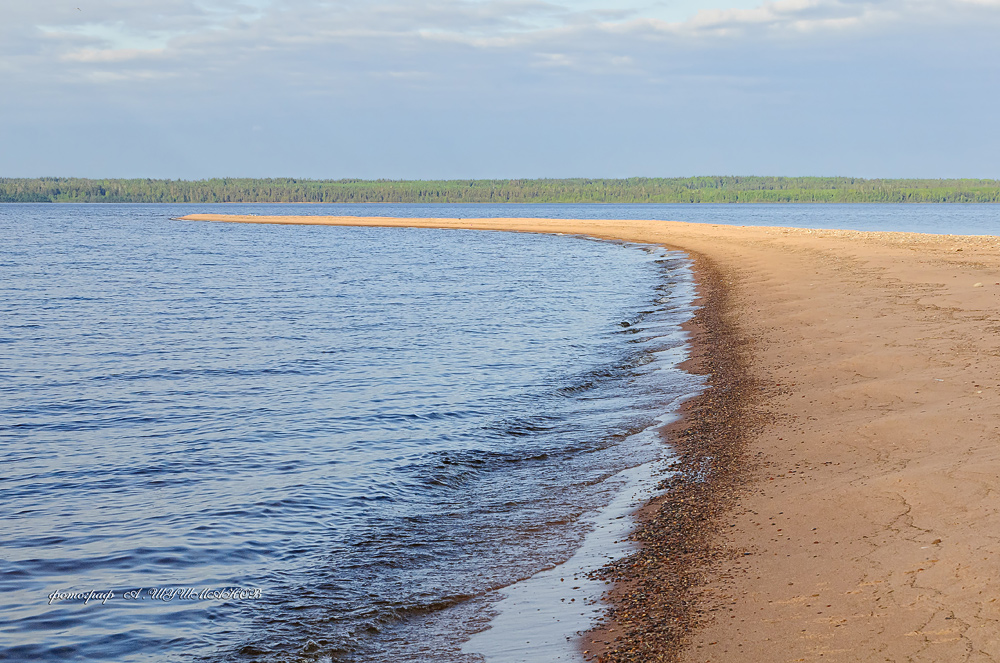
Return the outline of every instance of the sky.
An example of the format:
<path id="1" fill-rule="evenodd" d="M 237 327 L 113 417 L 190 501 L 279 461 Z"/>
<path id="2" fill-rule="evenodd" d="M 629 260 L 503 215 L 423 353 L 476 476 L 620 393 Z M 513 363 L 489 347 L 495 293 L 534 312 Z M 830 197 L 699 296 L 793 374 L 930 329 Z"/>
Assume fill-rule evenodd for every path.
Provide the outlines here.
<path id="1" fill-rule="evenodd" d="M 745 175 L 1000 178 L 1000 0 L 595 0 L 0 0 L 0 177 L 70 176 L 198 179 L 216 176 L 395 179 Z"/>

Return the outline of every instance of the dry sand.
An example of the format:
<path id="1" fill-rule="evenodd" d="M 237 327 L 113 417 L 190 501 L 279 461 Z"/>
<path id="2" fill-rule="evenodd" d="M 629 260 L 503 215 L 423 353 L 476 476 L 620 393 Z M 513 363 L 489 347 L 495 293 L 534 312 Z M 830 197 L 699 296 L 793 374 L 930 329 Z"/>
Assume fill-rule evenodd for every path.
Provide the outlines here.
<path id="1" fill-rule="evenodd" d="M 573 234 L 659 244 L 687 251 L 697 260 L 706 299 L 716 305 L 695 327 L 703 367 L 722 376 L 715 395 L 695 406 L 691 416 L 711 420 L 714 409 L 730 409 L 702 438 L 723 444 L 725 436 L 708 434 L 747 422 L 730 455 L 745 471 L 729 469 L 728 498 L 699 513 L 709 522 L 676 530 L 707 533 L 706 548 L 674 543 L 679 555 L 694 551 L 687 570 L 667 569 L 665 578 L 697 579 L 678 590 L 689 607 L 673 616 L 652 609 L 645 624 L 633 614 L 594 637 L 611 645 L 597 653 L 606 660 L 761 661 L 994 661 L 1000 654 L 1000 238 L 721 226 L 653 221 L 295 218 L 193 215 L 192 220 L 468 228 Z M 657 586 L 641 577 L 623 585 L 634 610 L 643 588 Z M 699 433 L 695 426 L 673 432 L 681 442 Z M 747 377 L 734 383 L 733 366 Z M 725 343 L 710 335 L 724 328 Z M 659 620 L 677 619 L 675 630 Z"/>

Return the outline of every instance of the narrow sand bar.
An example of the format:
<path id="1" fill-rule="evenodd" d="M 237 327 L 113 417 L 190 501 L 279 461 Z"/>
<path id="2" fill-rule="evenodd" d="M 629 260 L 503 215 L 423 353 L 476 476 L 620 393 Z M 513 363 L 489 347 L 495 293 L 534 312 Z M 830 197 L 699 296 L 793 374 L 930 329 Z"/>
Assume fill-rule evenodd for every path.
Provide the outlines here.
<path id="1" fill-rule="evenodd" d="M 269 223 L 460 228 L 572 234 L 664 245 L 689 252 L 695 259 L 706 301 L 715 293 L 719 310 L 703 324 L 727 327 L 731 342 L 723 347 L 695 325 L 695 342 L 711 371 L 714 353 L 735 352 L 754 386 L 740 461 L 748 469 L 706 526 L 714 553 L 703 555 L 687 593 L 692 605 L 672 632 L 652 608 L 648 624 L 611 625 L 594 637 L 605 660 L 762 661 L 991 661 L 1000 659 L 1000 238 L 728 226 L 651 221 L 503 219 L 408 219 L 191 215 L 185 219 Z M 643 635 L 658 628 L 672 637 L 675 646 L 659 650 L 643 644 Z M 626 590 L 656 587 L 638 576 Z M 713 406 L 708 400 L 690 416 L 706 416 Z"/>

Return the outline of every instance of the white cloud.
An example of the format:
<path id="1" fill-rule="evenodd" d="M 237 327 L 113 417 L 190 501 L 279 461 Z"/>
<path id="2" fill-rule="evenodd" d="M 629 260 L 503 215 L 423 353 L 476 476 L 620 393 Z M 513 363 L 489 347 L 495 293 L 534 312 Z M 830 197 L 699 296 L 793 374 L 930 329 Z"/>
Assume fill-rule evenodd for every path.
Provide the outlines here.
<path id="1" fill-rule="evenodd" d="M 682 22 L 649 16 L 663 11 L 663 3 L 651 2 L 609 7 L 596 0 L 443 0 L 429 5 L 397 0 L 273 0 L 168 0 L 136 3 L 123 0 L 87 0 L 83 11 L 43 11 L 37 2 L 0 17 L 0 36 L 21 36 L 0 42 L 0 62 L 24 86 L 50 81 L 72 86 L 73 81 L 138 82 L 174 77 L 176 86 L 190 85 L 190 91 L 251 85 L 307 87 L 310 79 L 323 89 L 330 82 L 364 88 L 364 80 L 397 80 L 457 88 L 482 85 L 478 74 L 488 71 L 513 86 L 522 74 L 532 81 L 543 70 L 608 77 L 626 72 L 643 75 L 655 85 L 679 76 L 713 76 L 732 53 L 742 51 L 746 62 L 767 60 L 778 49 L 799 49 L 799 59 L 809 60 L 839 40 L 878 40 L 878 35 L 940 31 L 942 20 L 950 20 L 957 31 L 998 21 L 998 0 L 965 0 L 961 10 L 943 0 L 780 0 L 749 8 L 703 9 Z"/>
<path id="2" fill-rule="evenodd" d="M 64 61 L 86 63 L 99 63 L 120 62 L 138 59 L 161 57 L 165 53 L 164 49 L 132 49 L 118 48 L 116 49 L 82 49 L 65 53 L 60 58 Z"/>
<path id="3" fill-rule="evenodd" d="M 284 151 L 311 160 L 310 146 L 332 139 L 324 154 L 334 154 L 351 141 L 338 127 L 364 126 L 374 136 L 391 135 L 390 146 L 378 142 L 385 170 L 371 165 L 371 176 L 400 176 L 401 151 L 429 151 L 440 169 L 476 160 L 456 142 L 455 157 L 435 156 L 452 130 L 507 137 L 489 150 L 546 165 L 562 153 L 567 168 L 617 163 L 607 152 L 615 141 L 571 143 L 570 133 L 604 132 L 604 124 L 636 139 L 618 158 L 625 173 L 663 173 L 641 166 L 677 158 L 684 144 L 692 164 L 713 154 L 768 155 L 782 146 L 786 154 L 828 136 L 827 148 L 850 164 L 852 142 L 838 132 L 851 130 L 888 155 L 920 149 L 920 141 L 884 147 L 897 126 L 974 126 L 965 115 L 989 107 L 1000 54 L 994 35 L 1000 19 L 1000 0 L 781 0 L 741 6 L 737 0 L 715 7 L 634 2 L 611 6 L 596 0 L 443 0 L 430 4 L 390 0 L 202 0 L 87 0 L 81 11 L 26 2 L 0 5 L 0 63 L 6 91 L 0 102 L 0 132 L 24 131 L 36 121 L 77 139 L 79 123 L 129 125 L 161 135 L 173 154 L 186 153 L 172 143 L 192 140 L 190 152 L 215 144 L 214 154 L 238 153 L 237 166 L 257 160 L 268 173 L 267 159 Z M 235 116 L 243 127 L 268 127 L 253 140 L 286 140 L 256 154 L 243 136 L 221 143 Z M 359 142 L 352 163 L 369 163 L 372 144 Z M 0 166 L 28 162 L 22 156 L 0 157 Z M 424 136 L 439 121 L 437 141 Z M 890 128 L 876 133 L 878 121 Z"/>

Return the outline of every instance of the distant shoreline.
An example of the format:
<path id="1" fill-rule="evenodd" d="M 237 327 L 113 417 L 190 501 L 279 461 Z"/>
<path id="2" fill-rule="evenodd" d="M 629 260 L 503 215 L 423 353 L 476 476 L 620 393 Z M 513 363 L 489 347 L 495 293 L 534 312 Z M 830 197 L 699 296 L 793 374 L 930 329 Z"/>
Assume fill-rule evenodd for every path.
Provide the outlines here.
<path id="1" fill-rule="evenodd" d="M 142 179 L 32 178 L 0 178 L 0 203 L 243 203 L 286 203 L 361 204 L 384 203 L 423 204 L 718 204 L 861 203 L 1000 203 L 1000 179 L 874 179 L 831 177 L 713 176 L 678 178 L 610 178 L 450 180 L 318 180 L 287 178 L 219 178 L 193 181 Z"/>
<path id="2" fill-rule="evenodd" d="M 317 205 L 346 206 L 369 205 L 375 206 L 386 205 L 443 206 L 452 205 L 472 206 L 509 205 L 513 206 L 550 205 L 583 206 L 587 205 L 604 206 L 645 206 L 676 205 L 680 206 L 719 205 L 731 206 L 752 205 L 783 206 L 802 205 L 834 206 L 839 205 L 870 205 L 874 206 L 889 205 L 938 206 L 998 205 L 1000 201 L 936 201 L 902 202 L 883 201 L 877 202 L 842 201 L 825 202 L 819 201 L 788 201 L 780 202 L 758 201 L 723 202 L 616 202 L 594 201 L 569 202 L 555 201 L 490 202 L 480 201 L 418 202 L 384 201 L 372 201 L 360 202 L 338 201 L 333 202 L 313 201 L 280 202 L 270 201 L 174 202 L 122 201 L 98 201 L 53 200 L 49 201 L 0 201 L 0 205 L 24 205 L 28 204 L 61 205 L 75 204 L 86 205 L 195 205 L 203 204 L 222 205 Z"/>
<path id="3" fill-rule="evenodd" d="M 589 635 L 583 649 L 606 663 L 660 660 L 825 660 L 829 661 L 960 660 L 967 651 L 993 651 L 1000 635 L 995 546 L 990 534 L 1000 525 L 1000 453 L 995 450 L 1000 421 L 1000 343 L 996 334 L 1000 304 L 1000 237 L 714 225 L 658 221 L 522 219 L 428 219 L 190 215 L 189 220 L 316 225 L 422 227 L 570 234 L 663 245 L 695 256 L 704 307 L 694 321 L 693 369 L 711 373 L 710 389 L 684 409 L 688 416 L 668 432 L 668 441 L 681 452 L 682 468 L 666 499 L 651 501 L 634 536 L 646 543 L 641 554 L 610 567 L 608 577 L 617 581 L 611 622 Z"/>

